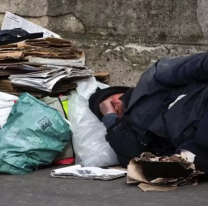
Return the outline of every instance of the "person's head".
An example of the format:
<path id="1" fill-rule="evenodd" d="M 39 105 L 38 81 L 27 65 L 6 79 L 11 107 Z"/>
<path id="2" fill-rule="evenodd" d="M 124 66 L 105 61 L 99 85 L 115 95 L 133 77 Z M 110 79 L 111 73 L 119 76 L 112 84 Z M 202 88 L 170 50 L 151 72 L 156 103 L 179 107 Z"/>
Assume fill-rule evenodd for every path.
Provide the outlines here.
<path id="1" fill-rule="evenodd" d="M 120 118 L 123 112 L 122 109 L 122 102 L 120 99 L 120 97 L 130 89 L 129 87 L 110 87 L 105 89 L 96 91 L 90 98 L 89 101 L 89 106 L 92 112 L 101 120 L 103 116 L 102 111 L 101 113 L 102 108 L 101 108 L 103 104 L 104 104 L 104 108 L 107 104 L 111 104 L 113 108 Z M 106 112 L 108 113 L 114 112 L 111 110 L 109 111 Z M 100 106 L 101 104 L 101 107 Z"/>

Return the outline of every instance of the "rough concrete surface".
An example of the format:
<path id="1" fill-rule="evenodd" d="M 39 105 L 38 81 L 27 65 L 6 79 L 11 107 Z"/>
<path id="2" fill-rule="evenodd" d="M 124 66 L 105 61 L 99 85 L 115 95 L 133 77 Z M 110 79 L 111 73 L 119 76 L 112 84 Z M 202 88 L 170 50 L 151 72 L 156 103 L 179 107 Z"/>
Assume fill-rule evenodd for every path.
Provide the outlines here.
<path id="1" fill-rule="evenodd" d="M 110 85 L 122 85 L 135 86 L 140 76 L 148 67 L 161 58 L 192 54 L 207 51 L 208 35 L 208 0 L 87 0 L 1 0 L 0 13 L 0 24 L 2 23 L 5 11 L 9 11 L 15 13 L 55 32 L 72 41 L 76 45 L 85 50 L 87 59 L 87 66 L 96 71 L 110 71 Z M 48 205 L 53 206 L 108 206 L 106 205 L 118 206 L 122 205 L 133 206 L 137 205 L 144 206 L 157 206 L 166 205 L 173 206 L 177 205 L 186 206 L 204 206 L 208 204 L 207 194 L 208 190 L 208 184 L 204 183 L 197 186 L 187 186 L 175 191 L 163 193 L 158 192 L 144 193 L 139 190 L 136 186 L 128 186 L 125 182 L 125 178 L 113 181 L 105 182 L 62 179 L 54 179 L 50 177 L 50 169 L 44 169 L 29 175 L 19 176 L 14 176 L 0 175 L 1 184 L 0 201 L 0 206 L 20 206 L 25 205 L 30 206 L 44 206 Z"/>
<path id="2" fill-rule="evenodd" d="M 154 63 L 159 59 L 163 58 L 180 56 L 181 55 L 190 55 L 198 52 L 202 52 L 207 51 L 207 46 L 203 45 L 199 46 L 181 45 L 171 45 L 167 44 L 163 45 L 159 44 L 155 45 L 148 45 L 124 42 L 125 43 L 107 42 L 96 41 L 92 42 L 88 41 L 72 40 L 76 46 L 77 45 L 85 50 L 87 59 L 87 66 L 92 69 L 96 71 L 110 71 L 110 85 L 122 85 L 131 86 L 131 87 L 136 85 L 142 73 Z"/>
<path id="3" fill-rule="evenodd" d="M 208 5 L 207 0 L 121 0 L 89 0 L 87 1 L 79 0 L 10 0 L 1 0 L 1 9 L 0 7 L 1 20 L 5 11 L 10 11 L 35 21 L 36 22 L 42 23 L 42 17 L 48 20 L 46 27 L 62 34 L 66 37 L 70 37 L 76 34 L 84 34 L 89 38 L 95 38 L 118 39 L 123 40 L 128 39 L 142 43 L 185 43 L 193 44 L 202 43 L 207 43 L 208 29 L 207 25 L 208 19 L 207 11 Z"/>
<path id="4" fill-rule="evenodd" d="M 110 85 L 123 85 L 134 86 L 143 72 L 152 64 L 161 58 L 192 54 L 198 52 L 207 51 L 208 23 L 208 17 L 207 13 L 208 5 L 207 0 L 108 0 L 87 0 L 89 1 L 78 0 L 1 0 L 0 15 L 0 24 L 3 20 L 4 12 L 9 11 L 15 13 L 55 32 L 72 41 L 81 48 L 85 48 L 87 59 L 87 66 L 96 71 L 102 71 L 106 70 L 110 71 Z"/>
<path id="5" fill-rule="evenodd" d="M 124 178 L 116 180 L 104 182 L 105 181 L 84 180 L 50 178 L 50 169 L 44 169 L 29 175 L 17 176 L 11 176 L 1 175 L 0 178 L 1 183 L 0 204 L 2 206 L 110 206 L 118 206 L 122 205 L 131 206 L 160 206 L 164 205 L 173 206 L 179 205 L 188 206 L 204 206 L 208 204 L 207 194 L 208 190 L 208 184 L 202 183 L 197 186 L 186 186 L 174 191 L 168 192 L 143 192 L 136 186 L 130 186 L 125 183 L 126 179 Z"/>

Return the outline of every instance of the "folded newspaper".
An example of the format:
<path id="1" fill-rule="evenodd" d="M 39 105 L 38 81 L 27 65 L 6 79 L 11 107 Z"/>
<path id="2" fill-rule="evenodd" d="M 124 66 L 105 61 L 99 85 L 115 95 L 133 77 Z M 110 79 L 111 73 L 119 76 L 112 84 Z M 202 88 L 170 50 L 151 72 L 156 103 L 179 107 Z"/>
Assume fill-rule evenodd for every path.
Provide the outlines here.
<path id="1" fill-rule="evenodd" d="M 93 71 L 86 67 L 83 69 L 84 68 L 64 67 L 52 65 L 46 65 L 44 71 L 43 69 L 37 72 L 33 72 L 24 74 L 18 74 L 10 75 L 9 79 L 10 79 L 12 84 L 17 85 L 27 86 L 35 88 L 39 90 L 48 92 L 52 92 L 53 88 L 57 82 L 61 80 L 74 78 L 81 77 L 89 77 L 93 76 Z"/>
<path id="2" fill-rule="evenodd" d="M 9 12 L 6 12 L 5 15 L 1 29 L 2 30 L 8 30 L 16 28 L 20 28 L 30 33 L 41 32 L 45 33 L 44 34 L 44 37 L 51 37 L 62 38 L 59 35 L 46 29 L 27 20 L 21 17 Z"/>
<path id="3" fill-rule="evenodd" d="M 81 167 L 81 165 L 74 165 L 76 166 L 71 166 L 59 169 L 56 169 L 51 171 L 51 175 L 52 177 L 63 178 L 69 178 L 88 179 L 107 180 L 111 180 L 125 176 L 127 172 L 122 170 L 116 169 L 104 169 L 97 167 Z"/>

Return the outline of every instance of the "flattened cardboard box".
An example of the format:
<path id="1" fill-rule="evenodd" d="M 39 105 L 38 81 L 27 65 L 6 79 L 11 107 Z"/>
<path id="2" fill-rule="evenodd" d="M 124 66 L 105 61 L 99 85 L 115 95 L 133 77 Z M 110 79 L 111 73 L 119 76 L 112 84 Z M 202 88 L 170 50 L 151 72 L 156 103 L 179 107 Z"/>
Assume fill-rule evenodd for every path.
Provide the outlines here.
<path id="1" fill-rule="evenodd" d="M 180 155 L 174 155 L 170 157 L 158 157 L 150 153 L 143 153 L 140 158 L 135 158 L 130 162 L 128 166 L 127 181 L 128 184 L 138 184 L 138 187 L 144 191 L 167 191 L 176 189 L 180 186 L 191 184 L 197 184 L 198 177 L 204 173 L 195 169 L 194 160 L 195 155 L 188 151 L 183 150 Z"/>

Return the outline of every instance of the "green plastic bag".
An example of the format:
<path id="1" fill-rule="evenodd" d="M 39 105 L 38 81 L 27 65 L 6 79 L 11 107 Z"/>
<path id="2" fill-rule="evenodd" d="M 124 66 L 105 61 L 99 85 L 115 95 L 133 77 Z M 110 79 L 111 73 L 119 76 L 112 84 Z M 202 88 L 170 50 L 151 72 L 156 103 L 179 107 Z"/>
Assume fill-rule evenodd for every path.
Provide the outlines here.
<path id="1" fill-rule="evenodd" d="M 36 170 L 41 166 L 51 164 L 52 162 L 59 153 L 62 152 L 67 143 L 68 143 L 71 136 L 71 132 L 68 123 L 64 119 L 59 113 L 58 111 L 48 106 L 27 93 L 23 93 L 17 102 L 13 107 L 7 122 L 0 131 L 0 173 L 17 174 L 25 174 L 30 173 Z"/>

